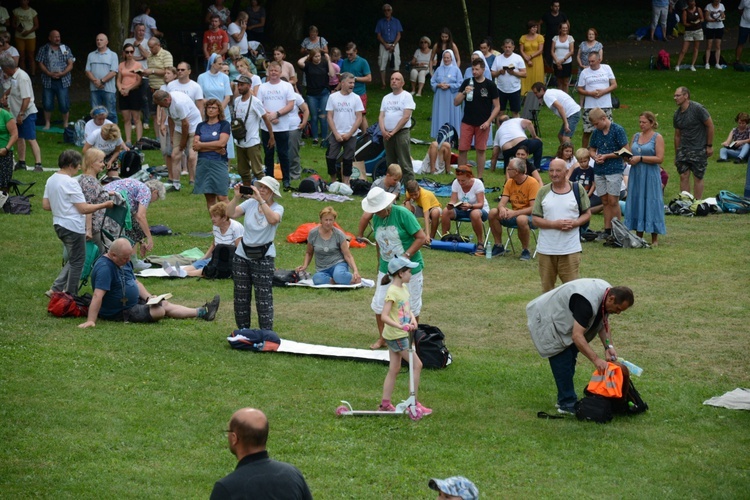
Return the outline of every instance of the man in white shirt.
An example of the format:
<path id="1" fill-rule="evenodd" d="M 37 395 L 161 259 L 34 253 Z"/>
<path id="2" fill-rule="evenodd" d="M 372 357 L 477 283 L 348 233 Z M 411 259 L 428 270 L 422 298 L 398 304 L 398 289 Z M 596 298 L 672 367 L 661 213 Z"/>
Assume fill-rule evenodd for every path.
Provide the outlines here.
<path id="1" fill-rule="evenodd" d="M 188 169 L 190 180 L 194 182 L 197 159 L 197 154 L 193 149 L 193 141 L 197 125 L 202 121 L 200 112 L 189 96 L 178 92 L 170 92 L 159 90 L 154 93 L 153 100 L 156 105 L 166 108 L 168 117 L 169 133 L 172 138 L 172 166 L 169 175 L 173 190 L 179 191 L 181 187 L 180 178 L 180 162 L 183 154 L 188 153 Z"/>
<path id="2" fill-rule="evenodd" d="M 26 170 L 26 141 L 30 144 L 35 160 L 34 171 L 43 171 L 40 148 L 36 138 L 36 124 L 37 108 L 34 102 L 34 93 L 31 80 L 28 74 L 17 66 L 12 57 L 0 58 L 0 67 L 4 75 L 9 81 L 10 88 L 3 95 L 6 99 L 11 112 L 16 119 L 18 134 L 18 162 L 15 167 L 16 170 Z"/>
<path id="3" fill-rule="evenodd" d="M 364 106 L 359 96 L 353 93 L 355 78 L 353 74 L 345 72 L 339 76 L 341 87 L 340 92 L 332 93 L 326 104 L 327 119 L 330 132 L 329 139 L 329 148 L 326 156 L 328 172 L 333 183 L 338 179 L 337 163 L 339 153 L 343 148 L 341 180 L 348 185 L 351 176 L 355 150 L 356 150 L 356 138 L 361 123 L 364 110 Z"/>
<path id="4" fill-rule="evenodd" d="M 414 175 L 410 150 L 410 128 L 412 114 L 416 107 L 412 94 L 403 90 L 404 84 L 403 75 L 399 72 L 394 72 L 389 80 L 393 92 L 388 94 L 382 100 L 379 117 L 379 126 L 383 136 L 386 156 L 386 165 L 396 163 L 401 167 L 404 183 L 414 179 Z"/>
<path id="5" fill-rule="evenodd" d="M 495 171 L 497 160 L 502 150 L 503 164 L 506 168 L 506 178 L 508 177 L 507 167 L 516 154 L 516 152 L 521 146 L 525 146 L 529 154 L 534 156 L 533 163 L 528 162 L 532 170 L 524 172 L 534 178 L 541 187 L 543 183 L 539 173 L 543 151 L 543 144 L 536 134 L 535 128 L 530 120 L 519 118 L 510 118 L 503 114 L 500 118 L 501 123 L 493 141 L 493 152 L 491 160 L 491 170 Z M 527 131 L 532 138 L 527 137 Z"/>
<path id="6" fill-rule="evenodd" d="M 562 119 L 562 126 L 558 134 L 558 139 L 560 144 L 572 138 L 575 132 L 577 125 L 580 120 L 580 114 L 581 108 L 576 101 L 572 98 L 564 91 L 556 89 L 548 89 L 544 83 L 540 82 L 535 82 L 532 87 L 532 91 L 536 97 L 546 105 L 554 114 Z"/>
<path id="7" fill-rule="evenodd" d="M 735 64 L 741 63 L 741 56 L 744 44 L 746 43 L 750 34 L 750 0 L 741 0 L 738 8 L 741 13 L 741 18 L 739 26 L 739 31 L 735 56 Z"/>
<path id="8" fill-rule="evenodd" d="M 254 97 L 251 92 L 252 78 L 241 74 L 235 81 L 240 95 L 234 102 L 234 115 L 233 120 L 238 120 L 244 122 L 246 134 L 244 139 L 235 137 L 236 151 L 238 172 L 242 178 L 243 185 L 248 186 L 252 184 L 253 176 L 257 179 L 261 179 L 264 175 L 263 166 L 260 153 L 261 149 L 260 124 L 262 118 L 269 135 L 269 147 L 273 147 L 275 143 L 273 127 L 269 118 L 260 100 Z"/>
<path id="9" fill-rule="evenodd" d="M 589 67 L 582 70 L 579 76 L 577 90 L 579 95 L 585 96 L 583 117 L 584 129 L 582 143 L 582 148 L 588 148 L 590 137 L 596 127 L 589 119 L 589 112 L 595 108 L 599 108 L 604 111 L 608 119 L 612 121 L 612 105 L 611 94 L 617 87 L 616 79 L 609 65 L 601 64 L 601 59 L 598 52 L 592 52 L 589 56 Z"/>
<path id="10" fill-rule="evenodd" d="M 171 93 L 174 92 L 180 92 L 190 97 L 201 113 L 204 108 L 204 97 L 202 88 L 198 83 L 190 79 L 191 71 L 191 65 L 184 61 L 179 63 L 176 68 L 177 72 L 177 79 L 167 84 L 167 91 Z"/>
<path id="11" fill-rule="evenodd" d="M 564 160 L 558 158 L 551 160 L 549 171 L 551 183 L 542 187 L 537 193 L 532 213 L 533 224 L 540 229 L 537 246 L 539 272 L 544 293 L 554 288 L 558 276 L 565 283 L 579 278 L 579 268 L 582 249 L 580 239 L 579 228 L 585 225 L 590 219 L 589 200 L 585 189 L 580 184 L 569 182 L 566 177 L 567 168 Z M 572 190 L 578 188 L 578 197 Z"/>
<path id="12" fill-rule="evenodd" d="M 526 78 L 526 68 L 524 59 L 518 54 L 514 53 L 515 46 L 512 39 L 505 39 L 503 46 L 503 53 L 495 57 L 491 70 L 491 74 L 495 79 L 499 91 L 500 113 L 504 113 L 509 103 L 512 116 L 518 119 L 521 107 L 521 78 Z"/>
<path id="13" fill-rule="evenodd" d="M 281 65 L 275 61 L 271 61 L 267 69 L 267 81 L 259 86 L 257 96 L 267 113 L 272 124 L 275 142 L 269 142 L 270 133 L 265 123 L 261 123 L 261 141 L 264 147 L 266 175 L 273 176 L 275 154 L 278 150 L 279 161 L 281 166 L 283 187 L 285 191 L 290 189 L 289 129 L 289 115 L 293 110 L 295 102 L 294 90 L 291 84 L 281 80 Z"/>
<path id="14" fill-rule="evenodd" d="M 247 27 L 248 15 L 246 11 L 240 11 L 236 18 L 235 22 L 228 24 L 227 33 L 229 36 L 229 47 L 239 46 L 241 56 L 246 56 L 249 50 L 247 35 L 246 31 Z"/>

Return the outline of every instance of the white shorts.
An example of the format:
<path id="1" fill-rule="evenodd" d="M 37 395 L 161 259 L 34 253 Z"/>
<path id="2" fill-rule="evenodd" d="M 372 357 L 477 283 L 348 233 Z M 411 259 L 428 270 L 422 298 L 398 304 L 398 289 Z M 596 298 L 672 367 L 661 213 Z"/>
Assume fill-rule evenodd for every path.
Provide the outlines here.
<path id="1" fill-rule="evenodd" d="M 416 316 L 420 315 L 422 305 L 423 273 L 419 273 L 412 275 L 411 279 L 407 286 L 410 296 L 410 304 L 412 313 Z M 381 315 L 384 306 L 385 295 L 390 284 L 384 286 L 380 284 L 386 273 L 378 272 L 376 283 L 376 290 L 371 303 L 371 308 L 376 314 Z"/>
<path id="2" fill-rule="evenodd" d="M 418 218 L 424 218 L 425 216 L 423 209 L 418 205 L 414 207 L 415 209 L 414 215 Z M 434 208 L 429 210 L 430 213 L 432 210 L 437 210 L 439 215 L 439 217 L 442 213 L 442 208 L 440 207 L 432 207 Z"/>
<path id="3" fill-rule="evenodd" d="M 378 57 L 380 71 L 384 72 L 387 68 L 391 53 L 381 44 L 379 44 L 379 59 Z M 400 59 L 400 47 L 398 43 L 394 46 L 393 56 L 394 54 L 394 71 L 400 71 L 401 62 Z"/>

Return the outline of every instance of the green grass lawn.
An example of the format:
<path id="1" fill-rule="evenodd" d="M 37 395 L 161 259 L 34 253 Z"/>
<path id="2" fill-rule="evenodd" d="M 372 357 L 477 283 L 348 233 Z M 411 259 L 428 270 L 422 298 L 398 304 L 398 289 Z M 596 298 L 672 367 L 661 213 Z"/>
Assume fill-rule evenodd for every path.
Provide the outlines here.
<path id="1" fill-rule="evenodd" d="M 334 411 L 342 398 L 365 410 L 378 405 L 386 368 L 377 364 L 232 351 L 224 340 L 234 327 L 231 281 L 144 280 L 153 293 L 173 292 L 175 302 L 198 306 L 220 292 L 223 304 L 215 322 L 166 320 L 154 326 L 99 323 L 95 329 L 78 330 L 80 320 L 49 317 L 45 292 L 60 266 L 60 245 L 51 228 L 51 214 L 40 209 L 46 173 L 21 172 L 15 178 L 37 182 L 31 217 L 0 215 L 3 300 L 0 307 L 0 498 L 206 498 L 216 480 L 235 468 L 222 431 L 233 410 L 247 405 L 263 409 L 271 421 L 270 454 L 301 468 L 316 498 L 434 498 L 426 480 L 460 474 L 473 479 L 484 498 L 584 497 L 691 498 L 746 498 L 750 466 L 749 413 L 702 406 L 702 401 L 738 387 L 750 387 L 748 320 L 750 216 L 716 215 L 703 218 L 668 217 L 668 231 L 656 249 L 627 251 L 585 243 L 581 274 L 633 287 L 636 305 L 610 321 L 619 354 L 646 369 L 635 382 L 651 410 L 642 415 L 600 426 L 572 420 L 537 420 L 535 412 L 554 410 L 555 386 L 547 362 L 536 354 L 526 328 L 525 305 L 541 292 L 536 261 L 524 263 L 515 258 L 486 259 L 426 249 L 423 322 L 440 326 L 455 361 L 447 370 L 424 372 L 419 396 L 435 413 L 416 424 L 406 418 L 335 418 Z M 645 60 L 613 65 L 623 106 L 614 117 L 633 136 L 641 110 L 657 112 L 666 141 L 667 201 L 678 192 L 678 177 L 673 166 L 672 92 L 679 85 L 688 85 L 695 100 L 706 105 L 716 123 L 715 152 L 706 176 L 706 196 L 725 189 L 742 194 L 746 165 L 717 164 L 718 148 L 749 99 L 745 74 L 732 71 L 647 72 Z M 296 289 L 275 289 L 275 329 L 284 339 L 365 349 L 377 336 L 368 290 L 340 292 Z M 203 198 L 184 190 L 149 208 L 149 223 L 169 225 L 179 235 L 157 239 L 155 253 L 168 254 L 211 243 L 188 233 L 211 230 Z M 286 195 L 280 200 L 286 211 L 277 238 L 277 267 L 294 268 L 303 262 L 304 246 L 286 243 L 285 237 L 303 222 L 315 221 L 323 204 Z M 540 117 L 546 154 L 554 154 L 559 123 L 546 108 Z M 341 226 L 354 232 L 361 212 L 358 201 L 336 205 Z M 63 147 L 60 135 L 40 134 L 45 166 L 52 166 Z M 374 279 L 377 266 L 374 248 L 352 250 L 363 276 Z M 416 137 L 428 139 L 431 97 L 418 98 Z M 325 172 L 323 150 L 303 147 L 303 166 Z M 594 367 L 581 356 L 576 384 L 581 391 Z M 374 122 L 381 95 L 372 85 L 369 119 Z M 394 399 L 407 397 L 406 371 L 399 378 Z M 487 173 L 486 184 L 500 187 L 501 173 Z M 427 148 L 415 145 L 412 157 L 422 159 Z M 160 165 L 158 152 L 147 153 L 147 162 Z M 592 228 L 602 228 L 601 215 L 593 217 Z"/>

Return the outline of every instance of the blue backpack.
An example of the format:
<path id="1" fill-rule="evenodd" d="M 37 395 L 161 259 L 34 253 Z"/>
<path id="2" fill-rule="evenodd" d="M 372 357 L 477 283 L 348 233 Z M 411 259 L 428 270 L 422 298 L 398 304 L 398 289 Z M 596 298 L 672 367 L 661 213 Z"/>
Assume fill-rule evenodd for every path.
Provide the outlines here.
<path id="1" fill-rule="evenodd" d="M 740 196 L 734 193 L 722 189 L 716 197 L 717 203 L 722 212 L 726 213 L 745 214 L 750 213 L 750 198 Z"/>

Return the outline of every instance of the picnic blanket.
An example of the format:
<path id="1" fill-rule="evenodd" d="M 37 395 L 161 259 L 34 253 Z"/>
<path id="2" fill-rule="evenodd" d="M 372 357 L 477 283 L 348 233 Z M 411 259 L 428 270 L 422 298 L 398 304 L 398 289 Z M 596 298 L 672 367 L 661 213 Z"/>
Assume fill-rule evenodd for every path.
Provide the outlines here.
<path id="1" fill-rule="evenodd" d="M 287 283 L 287 286 L 307 287 L 314 288 L 346 289 L 367 288 L 371 288 L 375 286 L 374 280 L 362 278 L 361 282 L 357 284 L 344 285 L 340 284 L 334 284 L 314 285 L 312 279 L 307 279 L 301 280 L 296 283 Z"/>

